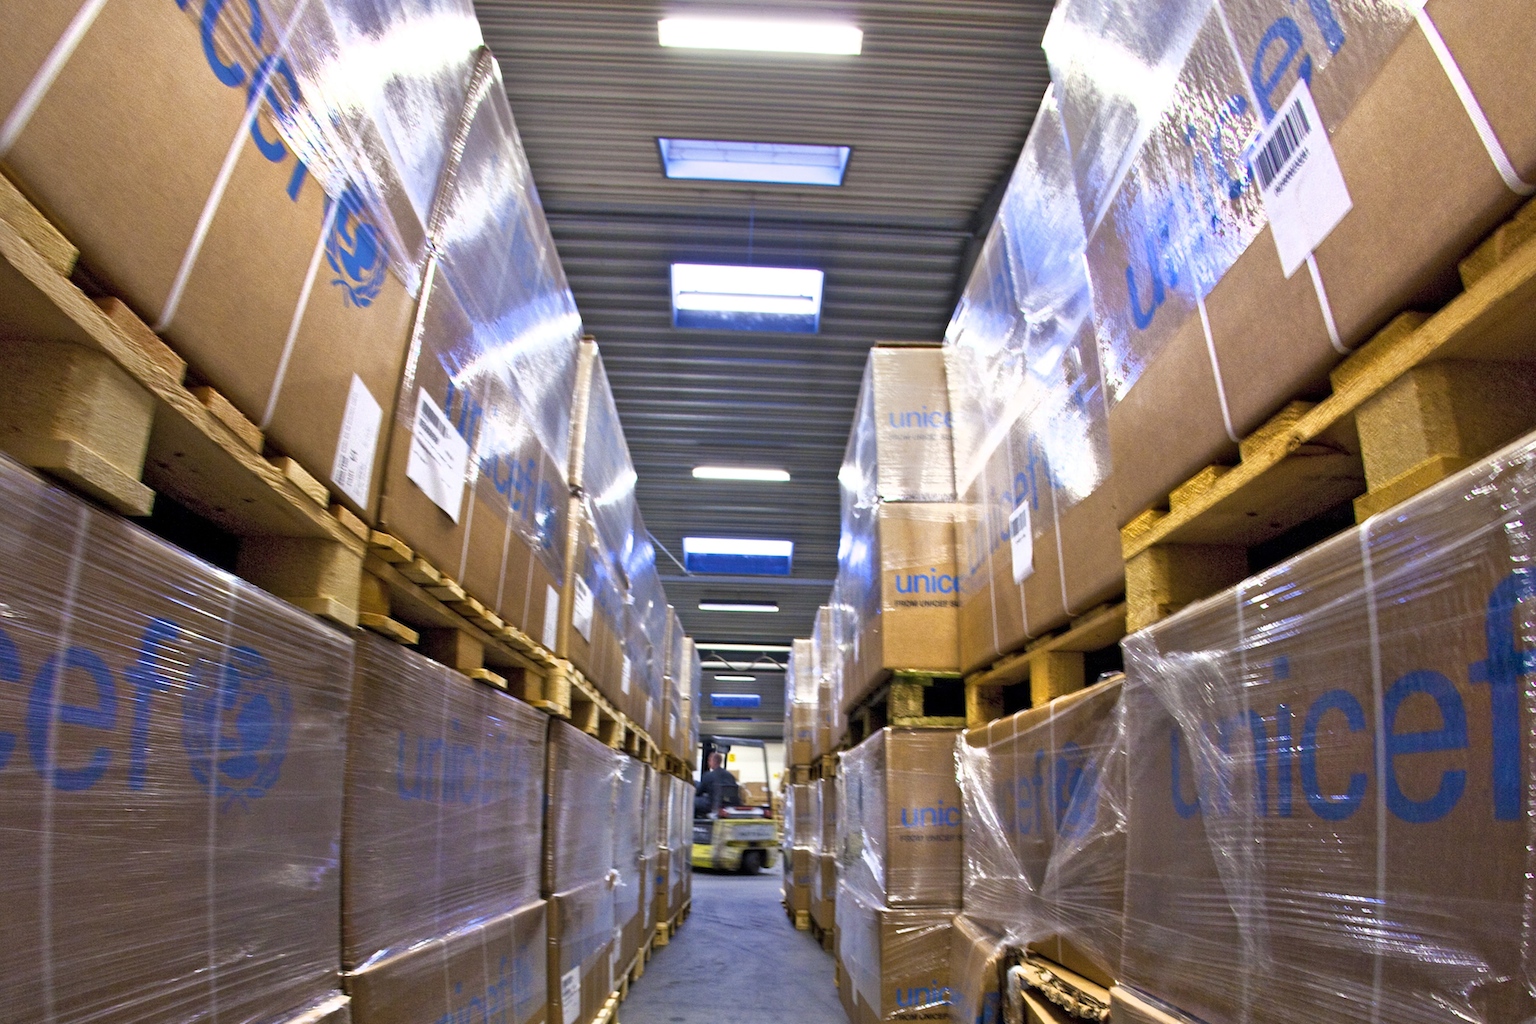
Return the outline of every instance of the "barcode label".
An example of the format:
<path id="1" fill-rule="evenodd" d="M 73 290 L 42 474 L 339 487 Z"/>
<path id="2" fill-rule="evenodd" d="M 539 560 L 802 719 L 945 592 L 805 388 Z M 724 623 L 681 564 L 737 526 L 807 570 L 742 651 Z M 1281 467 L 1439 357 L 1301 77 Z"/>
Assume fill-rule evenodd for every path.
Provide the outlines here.
<path id="1" fill-rule="evenodd" d="M 335 486 L 362 507 L 368 509 L 372 476 L 382 422 L 382 409 L 358 375 L 353 373 L 330 478 Z"/>
<path id="2" fill-rule="evenodd" d="M 419 391 L 406 472 L 407 478 L 418 485 L 430 499 L 457 523 L 461 513 L 468 466 L 468 444 L 452 427 L 446 415 L 429 396 L 424 388 Z"/>
<path id="3" fill-rule="evenodd" d="M 1253 177 L 1258 186 L 1286 278 L 1292 276 L 1352 208 L 1352 202 L 1328 135 L 1305 80 L 1298 80 L 1280 108 L 1281 112 L 1253 142 L 1249 150 Z"/>
<path id="4" fill-rule="evenodd" d="M 1290 106 L 1280 118 L 1268 143 L 1263 146 L 1254 162 L 1254 167 L 1262 189 L 1270 188 L 1290 159 L 1299 149 L 1303 141 L 1311 133 L 1311 123 L 1307 117 L 1305 107 L 1298 101 Z"/>

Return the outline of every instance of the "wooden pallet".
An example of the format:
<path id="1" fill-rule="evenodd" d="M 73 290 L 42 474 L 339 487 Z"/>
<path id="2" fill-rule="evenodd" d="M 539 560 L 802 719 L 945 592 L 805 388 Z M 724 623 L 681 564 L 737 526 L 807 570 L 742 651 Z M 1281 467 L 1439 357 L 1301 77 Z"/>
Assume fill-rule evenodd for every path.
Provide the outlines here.
<path id="1" fill-rule="evenodd" d="M 789 905 L 783 904 L 788 919 L 796 931 L 809 931 L 812 926 L 810 911 L 797 911 L 790 909 Z"/>
<path id="2" fill-rule="evenodd" d="M 620 1003 L 618 992 L 616 991 L 608 996 L 602 1007 L 593 1019 L 593 1024 L 618 1024 L 618 1011 Z"/>
<path id="3" fill-rule="evenodd" d="M 812 935 L 818 942 L 823 950 L 829 952 L 833 951 L 835 940 L 835 934 L 834 929 L 821 927 L 812 916 L 809 929 Z"/>
<path id="4" fill-rule="evenodd" d="M 1137 630 L 1248 576 L 1247 550 L 1352 500 L 1357 520 L 1376 514 L 1469 465 L 1536 425 L 1536 240 L 1536 204 L 1528 204 L 1460 264 L 1464 291 L 1434 314 L 1403 313 L 1341 363 L 1330 375 L 1331 395 L 1316 403 L 1293 402 L 1241 444 L 1239 465 L 1207 467 L 1169 495 L 1167 507 L 1146 510 L 1121 529 L 1127 588 L 1127 628 Z"/>
<path id="5" fill-rule="evenodd" d="M 933 672 L 918 670 L 897 670 L 892 672 L 890 681 L 878 688 L 851 711 L 848 717 L 849 744 L 856 744 L 884 727 L 947 729 L 965 728 L 966 721 L 963 715 L 964 685 L 959 673 Z M 937 713 L 948 710 L 956 712 L 952 714 Z"/>
<path id="6" fill-rule="evenodd" d="M 1118 644 L 1126 632 L 1126 604 L 1117 603 L 1098 607 L 1075 619 L 1064 629 L 1056 634 L 1033 641 L 1022 651 L 1006 656 L 987 669 L 966 677 L 966 728 L 976 728 L 1003 715 L 1004 688 L 1028 683 L 1030 693 L 1029 707 L 1040 706 L 1059 696 L 1082 689 L 1089 681 L 1086 677 L 1086 654 Z"/>
<path id="7" fill-rule="evenodd" d="M 784 778 L 792 785 L 800 785 L 809 784 L 812 780 L 813 766 L 805 765 L 794 765 L 785 767 Z"/>
<path id="8" fill-rule="evenodd" d="M 242 577 L 305 610 L 348 627 L 358 624 L 358 601 L 368 530 L 356 516 L 330 501 L 328 490 L 291 459 L 270 451 L 261 432 L 213 388 L 186 385 L 186 363 L 118 299 L 89 297 L 71 278 L 79 253 L 9 182 L 0 177 L 0 336 L 6 339 L 1 358 L 9 386 L 0 398 L 0 433 L 8 454 L 128 516 L 148 514 L 156 493 L 166 494 L 240 540 L 237 570 Z"/>
<path id="9" fill-rule="evenodd" d="M 835 779 L 840 751 L 821 755 L 811 769 L 811 775 L 812 781 Z"/>

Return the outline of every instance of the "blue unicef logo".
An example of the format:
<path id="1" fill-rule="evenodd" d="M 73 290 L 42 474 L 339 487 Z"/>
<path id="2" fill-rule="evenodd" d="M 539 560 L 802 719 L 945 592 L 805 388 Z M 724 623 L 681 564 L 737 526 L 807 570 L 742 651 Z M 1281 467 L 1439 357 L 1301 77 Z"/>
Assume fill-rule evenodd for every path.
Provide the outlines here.
<path id="1" fill-rule="evenodd" d="M 278 781 L 289 738 L 293 710 L 289 691 L 260 653 L 248 647 L 231 648 L 227 662 L 220 666 L 201 658 L 194 666 L 183 704 L 182 738 L 192 775 L 202 786 L 215 792 L 223 809 L 262 797 Z"/>
<path id="2" fill-rule="evenodd" d="M 369 216 L 361 197 L 353 187 L 348 187 L 337 202 L 333 228 L 326 242 L 326 256 L 332 270 L 337 276 L 330 283 L 343 289 L 347 303 L 361 307 L 369 306 L 382 289 L 386 272 L 386 253 L 377 228 Z"/>

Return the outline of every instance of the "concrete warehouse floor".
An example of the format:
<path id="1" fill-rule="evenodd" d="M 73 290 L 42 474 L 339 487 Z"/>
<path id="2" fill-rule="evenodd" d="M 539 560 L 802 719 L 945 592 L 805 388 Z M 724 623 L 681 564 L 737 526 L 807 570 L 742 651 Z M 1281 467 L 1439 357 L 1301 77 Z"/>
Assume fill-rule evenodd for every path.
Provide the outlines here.
<path id="1" fill-rule="evenodd" d="M 834 985 L 833 960 L 807 932 L 795 932 L 780 903 L 781 875 L 777 869 L 752 877 L 694 872 L 691 915 L 668 947 L 658 950 L 618 1013 L 621 1024 L 848 1024 Z"/>

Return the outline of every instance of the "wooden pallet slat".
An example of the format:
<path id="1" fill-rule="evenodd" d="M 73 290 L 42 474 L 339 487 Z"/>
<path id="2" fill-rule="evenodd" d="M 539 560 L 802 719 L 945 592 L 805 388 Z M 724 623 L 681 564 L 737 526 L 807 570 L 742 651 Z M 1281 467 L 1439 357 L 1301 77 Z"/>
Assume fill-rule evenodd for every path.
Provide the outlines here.
<path id="1" fill-rule="evenodd" d="M 1473 463 L 1536 426 L 1536 339 L 1529 326 L 1536 317 L 1536 203 L 1531 203 L 1496 231 L 1460 264 L 1465 290 L 1434 313 L 1401 313 L 1330 373 L 1330 393 L 1317 402 L 1293 402 L 1241 443 L 1236 466 L 1207 467 L 1170 494 L 1166 509 L 1148 509 L 1121 529 L 1127 579 L 1128 627 L 1138 630 L 1247 576 L 1247 550 L 1350 502 L 1358 522 L 1378 514 Z"/>
<path id="2" fill-rule="evenodd" d="M 1030 706 L 1040 706 L 1059 696 L 1081 689 L 1086 685 L 1086 655 L 1116 645 L 1127 632 L 1127 603 L 1118 602 L 1098 607 L 1076 618 L 1061 632 L 1034 641 L 1022 651 L 1006 656 L 987 669 L 966 678 L 966 722 L 969 729 L 1003 716 L 1003 688 L 1028 683 L 1030 690 Z"/>

